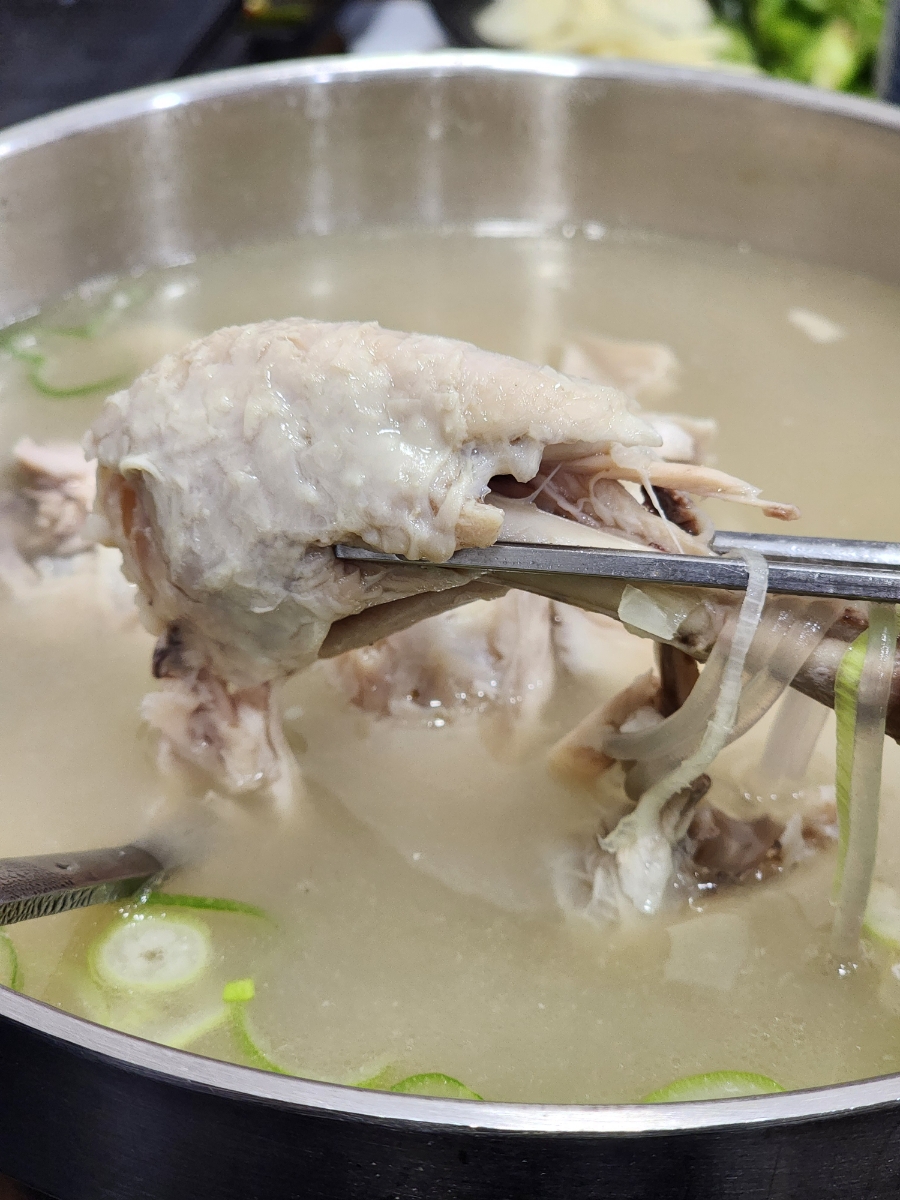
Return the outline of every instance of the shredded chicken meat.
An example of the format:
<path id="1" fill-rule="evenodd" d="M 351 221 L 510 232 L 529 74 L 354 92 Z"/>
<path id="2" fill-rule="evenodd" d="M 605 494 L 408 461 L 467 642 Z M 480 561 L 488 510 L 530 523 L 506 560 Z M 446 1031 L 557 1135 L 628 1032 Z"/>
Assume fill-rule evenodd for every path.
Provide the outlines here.
<path id="1" fill-rule="evenodd" d="M 0 494 L 0 578 L 7 590 L 14 594 L 29 590 L 40 577 L 37 569 L 42 560 L 73 557 L 89 549 L 94 544 L 84 529 L 95 498 L 95 470 L 77 443 L 54 442 L 42 445 L 24 437 L 14 445 L 12 462 L 7 473 L 7 486 Z"/>

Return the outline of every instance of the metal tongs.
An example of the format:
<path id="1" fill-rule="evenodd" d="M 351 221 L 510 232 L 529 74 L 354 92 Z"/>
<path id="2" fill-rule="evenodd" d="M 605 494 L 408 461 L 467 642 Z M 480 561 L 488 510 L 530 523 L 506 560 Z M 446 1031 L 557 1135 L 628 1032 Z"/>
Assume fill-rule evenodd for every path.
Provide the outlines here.
<path id="1" fill-rule="evenodd" d="M 768 589 L 771 593 L 900 603 L 900 543 L 816 538 L 720 531 L 712 538 L 712 556 L 679 555 L 653 551 L 499 542 L 489 547 L 460 551 L 440 566 L 475 572 L 522 572 L 585 577 L 635 583 L 653 583 L 733 590 L 746 590 L 749 571 L 743 559 L 724 555 L 747 550 L 761 554 L 769 563 Z M 353 546 L 339 545 L 334 548 L 337 558 L 351 562 L 433 567 L 437 564 Z"/>

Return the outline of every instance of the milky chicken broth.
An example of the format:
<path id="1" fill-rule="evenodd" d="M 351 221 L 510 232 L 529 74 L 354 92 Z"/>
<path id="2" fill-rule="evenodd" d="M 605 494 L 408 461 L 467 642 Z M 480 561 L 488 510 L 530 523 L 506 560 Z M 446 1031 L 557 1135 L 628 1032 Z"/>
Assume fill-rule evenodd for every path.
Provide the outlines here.
<path id="1" fill-rule="evenodd" d="M 287 819 L 252 803 L 228 805 L 209 858 L 167 882 L 171 891 L 243 900 L 266 910 L 272 920 L 216 911 L 201 914 L 211 932 L 213 960 L 206 990 L 161 1003 L 102 993 L 84 965 L 88 948 L 111 918 L 107 908 L 34 921 L 13 928 L 24 992 L 77 1013 L 216 1057 L 246 1063 L 246 1049 L 216 1014 L 223 980 L 253 977 L 252 1038 L 286 1072 L 347 1083 L 441 1071 L 492 1100 L 628 1103 L 681 1076 L 721 1070 L 760 1072 L 792 1089 L 900 1071 L 900 985 L 888 950 L 841 978 L 826 959 L 835 851 L 826 849 L 778 877 L 693 898 L 663 915 L 604 925 L 561 914 L 553 889 L 553 867 L 568 839 L 590 836 L 594 798 L 551 779 L 544 758 L 555 737 L 653 663 L 649 641 L 612 633 L 602 665 L 560 683 L 538 736 L 513 750 L 486 735 L 477 707 L 450 720 L 439 702 L 421 704 L 419 719 L 378 719 L 351 706 L 324 665 L 290 681 L 283 693 L 286 734 L 303 772 L 306 794 Z M 225 325 L 298 314 L 327 320 L 376 319 L 385 326 L 453 336 L 539 363 L 557 363 L 566 336 L 579 332 L 667 344 L 681 363 L 677 390 L 655 406 L 718 419 L 717 465 L 802 508 L 800 534 L 895 539 L 900 488 L 894 453 L 900 431 L 900 291 L 871 279 L 734 248 L 587 228 L 534 237 L 412 232 L 300 239 L 86 288 L 40 315 L 40 330 L 86 331 L 49 335 L 41 380 L 55 369 L 85 382 L 126 378 L 192 337 Z M 168 797 L 139 715 L 153 642 L 137 623 L 112 550 L 90 567 L 57 564 L 27 595 L 2 601 L 0 761 L 4 762 L 3 855 L 28 854 L 129 841 Z M 35 361 L 0 355 L 0 435 L 5 452 L 24 434 L 40 440 L 79 439 L 101 406 L 104 390 L 63 397 L 45 395 L 28 381 Z M 900 751 L 887 741 L 878 878 L 900 884 Z M 714 795 L 748 789 L 770 722 L 768 718 L 720 756 L 713 769 Z M 830 715 L 801 788 L 834 793 L 834 725 Z M 710 502 L 707 510 L 721 528 L 763 529 L 756 510 Z"/>

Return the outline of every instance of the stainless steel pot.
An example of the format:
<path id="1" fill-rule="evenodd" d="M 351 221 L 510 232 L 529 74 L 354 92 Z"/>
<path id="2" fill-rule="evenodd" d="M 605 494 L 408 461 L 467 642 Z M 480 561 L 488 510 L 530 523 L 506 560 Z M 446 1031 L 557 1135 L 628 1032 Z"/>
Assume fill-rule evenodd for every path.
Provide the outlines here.
<path id="1" fill-rule="evenodd" d="M 900 110 L 769 81 L 612 62 L 541 59 L 497 54 L 449 53 L 426 58 L 314 61 L 237 71 L 164 85 L 73 109 L 0 133 L 0 318 L 12 319 L 94 275 L 186 260 L 206 251 L 313 230 L 323 234 L 357 226 L 466 224 L 496 219 L 544 223 L 592 221 L 737 242 L 846 267 L 900 284 Z M 106 1030 L 0 988 L 0 1170 L 62 1200 L 451 1200 L 594 1200 L 896 1199 L 900 1194 L 900 1077 L 772 1097 L 685 1105 L 574 1107 L 459 1102 L 366 1092 L 275 1076 L 174 1051 Z"/>

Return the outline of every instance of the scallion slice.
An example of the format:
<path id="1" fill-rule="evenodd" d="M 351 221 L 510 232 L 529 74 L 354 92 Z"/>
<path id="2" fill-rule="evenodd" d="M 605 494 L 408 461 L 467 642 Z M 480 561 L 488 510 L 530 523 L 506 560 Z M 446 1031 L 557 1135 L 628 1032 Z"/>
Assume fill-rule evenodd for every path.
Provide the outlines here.
<path id="1" fill-rule="evenodd" d="M 737 1071 L 721 1071 L 694 1075 L 674 1081 L 646 1095 L 640 1103 L 654 1103 L 677 1102 L 724 1099 L 780 1093 L 786 1090 L 770 1077 L 760 1074 Z"/>
<path id="2" fill-rule="evenodd" d="M 262 908 L 251 903 L 225 898 L 186 894 L 170 893 L 151 891 L 142 900 L 142 904 L 155 907 L 176 908 L 186 908 L 196 910 L 240 914 L 275 923 L 272 917 Z"/>
<path id="3" fill-rule="evenodd" d="M 79 359 L 85 357 L 79 350 L 79 343 L 92 341 L 94 334 L 88 327 L 67 329 L 44 329 L 33 327 L 24 331 L 20 331 L 0 343 L 0 348 L 28 367 L 27 375 L 29 383 L 41 394 L 52 399 L 67 399 L 116 390 L 129 382 L 130 375 L 122 372 L 98 379 L 93 378 Z M 54 367 L 59 379 L 53 379 Z M 67 375 L 72 382 L 65 382 Z"/>
<path id="4" fill-rule="evenodd" d="M 138 913 L 115 920 L 88 950 L 88 963 L 93 977 L 102 985 L 117 990 L 134 990 L 150 992 L 171 992 L 192 984 L 205 972 L 210 963 L 212 946 L 208 927 L 201 920 L 186 914 Z"/>
<path id="5" fill-rule="evenodd" d="M 869 629 L 846 650 L 837 672 L 835 684 L 835 708 L 837 724 L 836 792 L 839 826 L 839 849 L 835 884 L 836 906 L 831 948 L 842 970 L 850 969 L 857 960 L 860 939 L 874 871 L 877 845 L 883 749 L 887 710 L 890 697 L 898 631 L 895 605 L 869 604 Z"/>
<path id="6" fill-rule="evenodd" d="M 28 380 L 32 387 L 48 398 L 63 399 L 85 396 L 104 391 L 111 392 L 127 382 L 127 377 L 121 374 L 104 378 L 69 384 L 56 384 L 47 378 L 48 355 L 41 350 L 38 338 L 33 332 L 9 339 L 2 347 L 14 358 L 28 365 Z M 57 336 L 83 339 L 91 335 L 73 330 L 55 331 Z"/>
<path id="7" fill-rule="evenodd" d="M 424 1073 L 407 1077 L 395 1084 L 389 1089 L 393 1092 L 398 1093 L 454 1099 L 480 1100 L 484 1098 L 453 1077 L 440 1073 Z"/>
<path id="8" fill-rule="evenodd" d="M 855 639 L 841 658 L 836 675 L 834 708 L 836 719 L 836 801 L 839 831 L 836 887 L 840 883 L 849 838 L 851 781 L 858 689 L 868 642 L 868 630 Z"/>
<path id="9" fill-rule="evenodd" d="M 391 1091 L 392 1081 L 397 1073 L 392 1064 L 388 1063 L 376 1071 L 369 1069 L 369 1073 L 350 1078 L 346 1078 L 341 1081 L 347 1086 L 353 1086 L 364 1090 Z"/>
<path id="10" fill-rule="evenodd" d="M 883 882 L 875 881 L 871 887 L 863 925 L 863 934 L 873 941 L 893 951 L 900 951 L 900 894 L 897 889 Z"/>
<path id="11" fill-rule="evenodd" d="M 229 1024 L 230 1012 L 224 1004 L 179 1022 L 174 1023 L 166 1029 L 153 1030 L 153 1040 L 175 1049 L 185 1049 L 203 1037 Z"/>
<path id="12" fill-rule="evenodd" d="M 18 991 L 21 987 L 21 975 L 17 953 L 14 943 L 5 933 L 0 933 L 0 985 Z"/>
<path id="13" fill-rule="evenodd" d="M 249 1065 L 257 1069 L 284 1075 L 292 1074 L 273 1061 L 257 1044 L 250 1031 L 247 1015 L 247 1004 L 255 998 L 255 983 L 250 977 L 228 983 L 223 990 L 223 1001 L 228 1008 L 232 1032 L 236 1046 Z"/>

